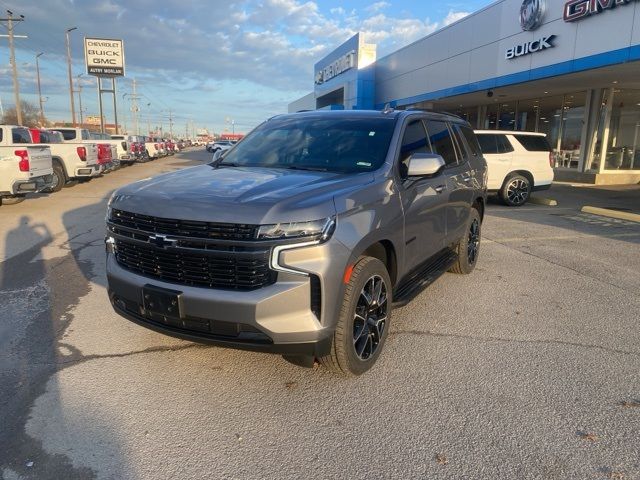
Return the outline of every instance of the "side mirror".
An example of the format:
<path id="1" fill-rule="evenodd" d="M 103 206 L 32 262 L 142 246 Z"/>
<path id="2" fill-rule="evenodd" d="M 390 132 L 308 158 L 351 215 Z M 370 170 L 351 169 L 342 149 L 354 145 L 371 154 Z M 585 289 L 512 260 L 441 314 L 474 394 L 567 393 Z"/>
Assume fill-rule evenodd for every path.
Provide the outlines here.
<path id="1" fill-rule="evenodd" d="M 408 160 L 408 177 L 432 177 L 441 173 L 445 166 L 445 162 L 441 155 L 430 153 L 413 153 Z"/>
<path id="2" fill-rule="evenodd" d="M 224 154 L 224 153 L 226 153 L 221 150 L 219 149 L 214 152 L 212 160 L 214 162 L 218 161 Z"/>

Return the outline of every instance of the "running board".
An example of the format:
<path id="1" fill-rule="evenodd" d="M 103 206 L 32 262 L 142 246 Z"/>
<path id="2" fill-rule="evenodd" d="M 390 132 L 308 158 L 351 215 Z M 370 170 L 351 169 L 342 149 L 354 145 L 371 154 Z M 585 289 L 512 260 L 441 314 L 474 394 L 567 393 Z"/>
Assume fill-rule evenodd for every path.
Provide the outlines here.
<path id="1" fill-rule="evenodd" d="M 445 249 L 438 254 L 429 261 L 411 273 L 398 284 L 394 290 L 393 299 L 393 308 L 401 307 L 407 304 L 442 275 L 451 268 L 453 264 L 457 261 L 458 255 L 450 249 Z"/>

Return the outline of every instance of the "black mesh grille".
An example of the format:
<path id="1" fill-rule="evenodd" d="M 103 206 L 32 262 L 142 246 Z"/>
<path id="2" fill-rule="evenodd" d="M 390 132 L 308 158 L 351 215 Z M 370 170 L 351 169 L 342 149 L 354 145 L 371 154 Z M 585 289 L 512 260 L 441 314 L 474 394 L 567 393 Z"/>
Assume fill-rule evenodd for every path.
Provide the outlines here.
<path id="1" fill-rule="evenodd" d="M 196 238 L 227 240 L 256 240 L 258 226 L 254 225 L 207 222 L 164 218 L 145 215 L 114 209 L 112 212 L 110 222 L 117 225 L 147 232 Z"/>
<path id="2" fill-rule="evenodd" d="M 253 290 L 274 283 L 276 274 L 269 269 L 269 249 L 237 252 L 189 252 L 178 249 L 164 249 L 149 245 L 117 239 L 115 253 L 118 263 L 129 270 L 151 277 L 160 279 L 172 283 L 203 287 L 242 290 Z"/>

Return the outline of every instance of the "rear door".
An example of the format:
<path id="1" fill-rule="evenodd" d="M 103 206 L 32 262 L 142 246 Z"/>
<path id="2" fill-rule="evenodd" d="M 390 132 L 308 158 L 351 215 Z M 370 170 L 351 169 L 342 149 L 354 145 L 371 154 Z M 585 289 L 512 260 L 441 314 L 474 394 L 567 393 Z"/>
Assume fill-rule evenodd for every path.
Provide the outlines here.
<path id="1" fill-rule="evenodd" d="M 487 188 L 490 190 L 496 190 L 500 189 L 507 174 L 512 171 L 513 155 L 514 150 L 505 134 L 497 133 L 489 133 L 484 132 L 476 134 L 482 150 L 483 155 L 487 163 L 488 173 Z"/>
<path id="2" fill-rule="evenodd" d="M 408 176 L 408 159 L 412 153 L 430 153 L 431 149 L 425 128 L 423 120 L 414 118 L 409 120 L 404 129 L 399 157 L 397 161 L 397 170 L 399 178 L 399 190 L 404 212 L 405 234 L 405 272 L 410 271 L 431 257 L 443 248 L 446 231 L 446 208 L 448 195 L 446 191 L 445 179 L 441 176 L 433 178 L 413 178 Z"/>
<path id="3" fill-rule="evenodd" d="M 442 156 L 446 164 L 443 176 L 446 186 L 446 235 L 445 246 L 458 240 L 464 230 L 469 213 L 469 209 L 471 202 L 471 195 L 469 187 L 470 175 L 469 159 L 461 153 L 450 124 L 446 121 L 433 119 L 427 121 L 427 128 L 433 152 Z"/>

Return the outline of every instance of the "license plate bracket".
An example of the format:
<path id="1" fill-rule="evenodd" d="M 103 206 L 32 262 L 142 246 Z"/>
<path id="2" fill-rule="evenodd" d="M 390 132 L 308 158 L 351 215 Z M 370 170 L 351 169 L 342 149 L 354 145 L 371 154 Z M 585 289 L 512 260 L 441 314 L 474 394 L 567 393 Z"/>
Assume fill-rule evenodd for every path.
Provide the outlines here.
<path id="1" fill-rule="evenodd" d="M 161 316 L 165 320 L 178 320 L 182 318 L 182 304 L 181 300 L 182 292 L 149 285 L 145 285 L 142 290 L 143 304 L 144 309 L 148 316 L 153 317 Z"/>

